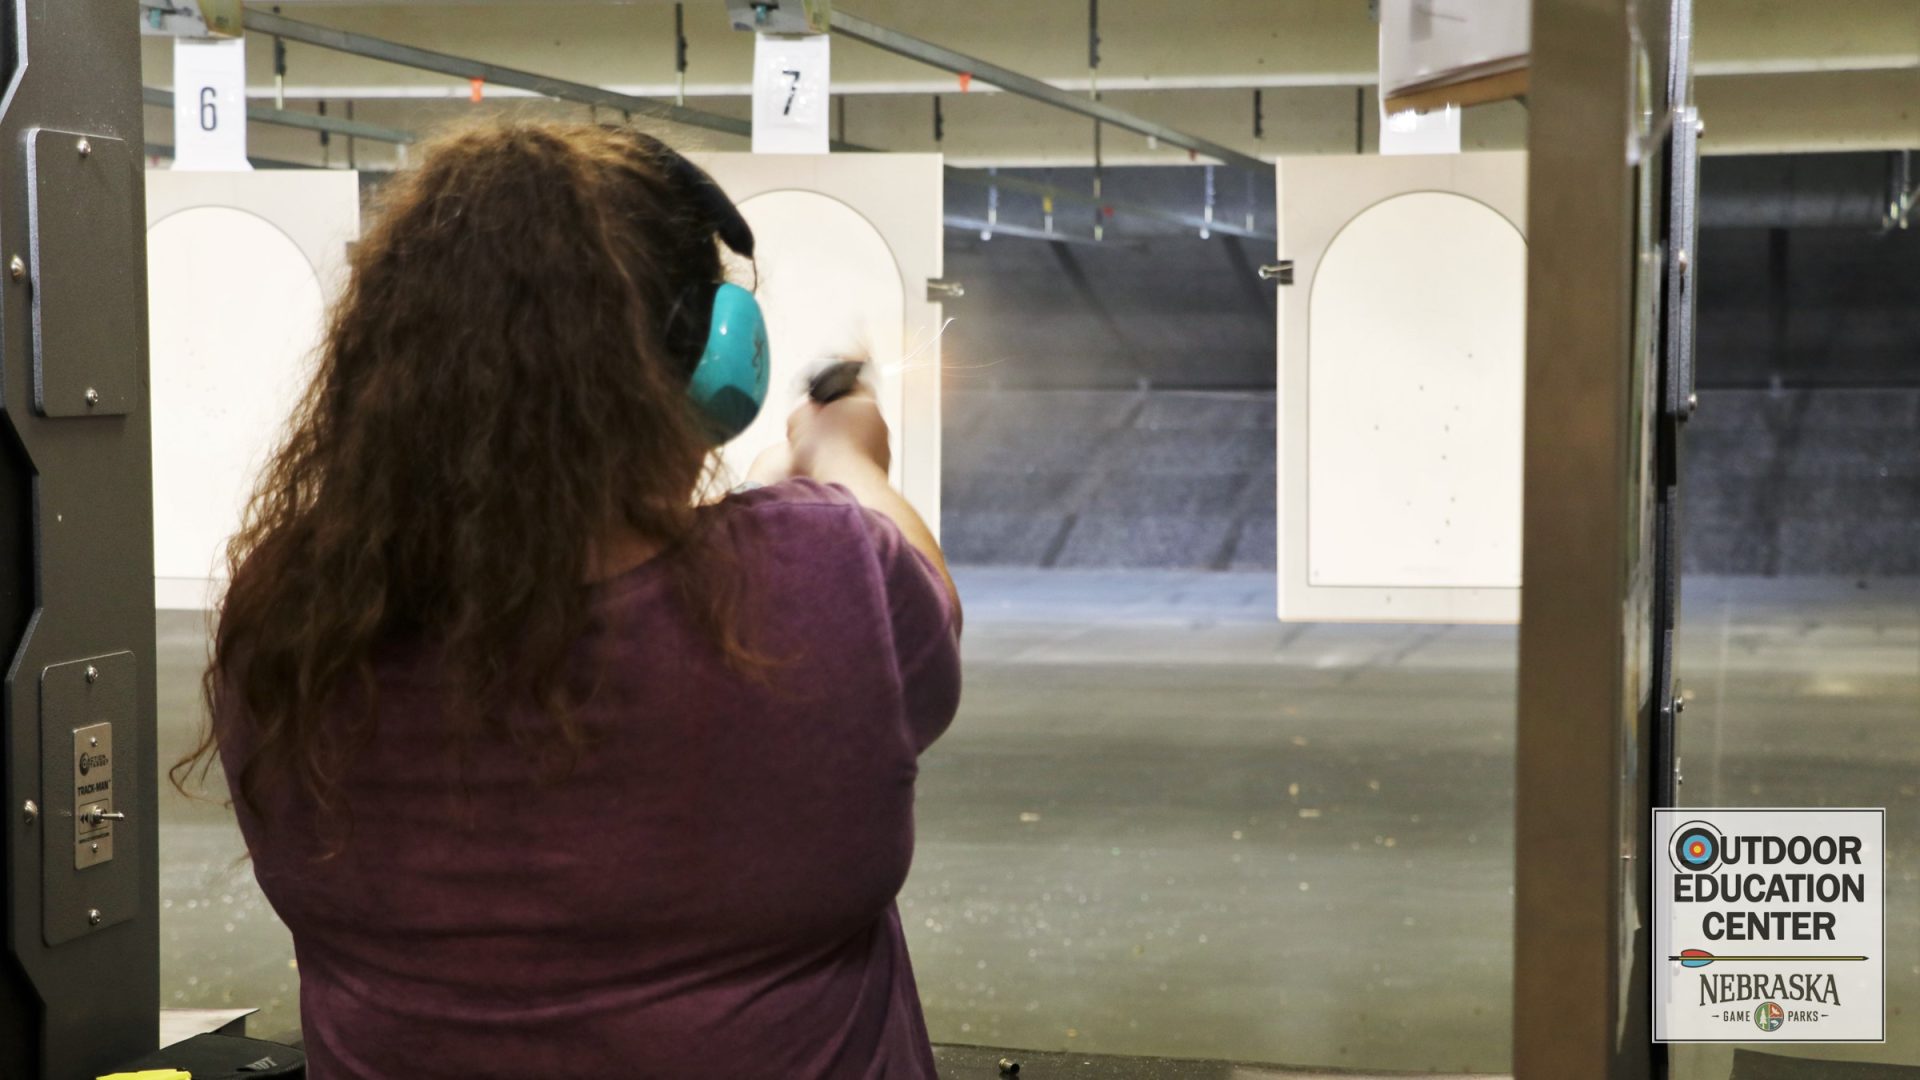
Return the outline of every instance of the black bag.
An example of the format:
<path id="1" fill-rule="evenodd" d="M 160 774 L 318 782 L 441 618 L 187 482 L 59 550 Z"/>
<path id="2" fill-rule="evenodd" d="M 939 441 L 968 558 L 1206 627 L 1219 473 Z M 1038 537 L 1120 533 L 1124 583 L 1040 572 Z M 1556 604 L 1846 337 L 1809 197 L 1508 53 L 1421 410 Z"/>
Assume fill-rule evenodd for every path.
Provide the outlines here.
<path id="1" fill-rule="evenodd" d="M 173 1069 L 188 1071 L 195 1080 L 259 1080 L 263 1078 L 303 1078 L 306 1074 L 304 1053 L 295 1047 L 249 1038 L 216 1034 L 201 1034 L 150 1054 L 116 1071 L 133 1072 L 148 1070 Z"/>

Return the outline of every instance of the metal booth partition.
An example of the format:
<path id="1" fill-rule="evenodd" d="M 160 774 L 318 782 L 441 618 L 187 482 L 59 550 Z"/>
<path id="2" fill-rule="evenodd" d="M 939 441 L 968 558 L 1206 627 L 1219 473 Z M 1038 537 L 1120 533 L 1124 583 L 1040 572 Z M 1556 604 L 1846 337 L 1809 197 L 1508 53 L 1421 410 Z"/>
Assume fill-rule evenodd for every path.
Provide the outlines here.
<path id="1" fill-rule="evenodd" d="M 1523 556 L 1517 746 L 1514 1070 L 1516 1077 L 1575 1080 L 1664 1076 L 1666 1055 L 1650 1041 L 1649 810 L 1672 802 L 1673 628 L 1677 604 L 1674 536 L 1680 433 L 1691 408 L 1691 234 L 1697 127 L 1690 105 L 1690 0 L 1535 0 L 1529 107 L 1530 193 Z"/>

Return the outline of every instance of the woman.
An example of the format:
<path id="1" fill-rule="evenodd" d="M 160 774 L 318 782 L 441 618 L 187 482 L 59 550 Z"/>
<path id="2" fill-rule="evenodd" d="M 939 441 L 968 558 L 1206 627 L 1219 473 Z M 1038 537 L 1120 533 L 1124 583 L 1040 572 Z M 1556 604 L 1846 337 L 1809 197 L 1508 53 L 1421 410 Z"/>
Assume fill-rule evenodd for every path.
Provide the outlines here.
<path id="1" fill-rule="evenodd" d="M 624 130 L 520 124 L 449 136 L 390 186 L 376 221 L 357 246 L 314 381 L 231 549 L 232 573 L 207 678 L 214 724 L 196 760 L 222 759 L 262 890 L 294 934 L 306 1048 L 315 1077 L 933 1077 L 932 1059 L 894 901 L 910 864 L 915 759 L 947 726 L 958 703 L 957 606 L 937 543 L 887 481 L 887 431 L 869 395 L 796 412 L 788 443 L 755 467 L 765 487 L 699 507 L 714 430 L 688 397 L 723 268 L 715 237 L 751 251 L 751 233 L 707 177 L 654 139 Z"/>

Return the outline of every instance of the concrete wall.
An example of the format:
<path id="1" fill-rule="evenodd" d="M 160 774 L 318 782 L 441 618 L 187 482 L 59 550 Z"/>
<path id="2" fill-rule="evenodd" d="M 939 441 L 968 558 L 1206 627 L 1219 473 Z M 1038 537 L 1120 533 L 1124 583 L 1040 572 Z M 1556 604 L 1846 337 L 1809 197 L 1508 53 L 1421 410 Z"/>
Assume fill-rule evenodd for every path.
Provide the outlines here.
<path id="1" fill-rule="evenodd" d="M 1703 230 L 1700 241 L 1699 382 L 1705 388 L 1920 387 L 1920 228 L 1887 231 L 1858 228 L 1715 228 Z"/>
<path id="2" fill-rule="evenodd" d="M 1272 569 L 1275 563 L 1275 413 L 1273 393 L 1074 390 L 951 391 L 946 397 L 942 536 L 955 563 L 1091 568 L 1118 567 Z"/>
<path id="3" fill-rule="evenodd" d="M 1259 243 L 1200 238 L 1153 222 L 1119 221 L 1102 247 L 948 233 L 947 274 L 967 283 L 968 296 L 948 305 L 944 528 L 955 559 L 961 563 L 1094 567 L 1270 568 L 1274 558 L 1274 290 L 1251 273 L 1265 255 Z M 1688 430 L 1684 467 L 1685 569 L 1701 574 L 1920 575 L 1920 230 L 1883 230 L 1869 220 L 1893 158 L 1857 154 L 1848 158 L 1720 159 L 1708 165 L 1700 246 L 1699 412 Z M 1202 194 L 1196 170 L 1112 170 L 1109 189 L 1131 199 L 1191 209 Z M 1222 184 L 1221 213 L 1271 220 L 1271 190 Z M 949 209 L 984 213 L 979 190 L 948 185 Z M 1007 195 L 1001 220 L 1037 221 L 1033 201 Z M 1076 186 L 1088 178 L 1060 169 L 1052 181 Z"/>
<path id="4" fill-rule="evenodd" d="M 1865 390 L 1706 390 L 1686 436 L 1683 470 L 1683 564 L 1687 572 L 1762 576 L 1843 575 L 1863 577 L 1920 575 L 1920 389 Z"/>
<path id="5" fill-rule="evenodd" d="M 1142 567 L 1266 570 L 1275 566 L 1274 400 L 1271 392 L 1006 390 L 951 392 L 947 397 L 943 527 L 950 553 L 958 564 L 1075 568 Z M 1703 390 L 1700 409 L 1687 431 L 1683 478 L 1683 560 L 1687 573 L 1769 576 L 1828 575 L 1872 577 L 1920 575 L 1920 390 L 1721 390 Z"/>
<path id="6" fill-rule="evenodd" d="M 1256 389 L 1273 387 L 1277 286 L 1258 279 L 1257 268 L 1275 258 L 1273 242 L 1216 235 L 1209 239 L 1158 220 L 1120 212 L 1107 227 L 1106 243 L 1055 243 L 1003 235 L 983 241 L 978 234 L 948 229 L 945 274 L 966 286 L 966 297 L 946 303 L 945 312 L 955 320 L 943 341 L 950 384 L 964 388 L 1023 387 L 1134 389 L 1143 381 L 1157 387 Z M 1204 171 L 1199 169 L 1109 169 L 1105 190 L 1109 197 L 1198 216 L 1205 205 Z M 1274 183 L 1271 175 L 1250 187 L 1242 176 L 1221 170 L 1216 175 L 1219 218 L 1241 224 L 1250 211 L 1259 229 L 1273 228 Z M 1000 221 L 1038 229 L 1045 222 L 1039 197 L 1006 189 L 999 199 Z M 986 191 L 978 186 L 947 184 L 946 212 L 972 219 L 986 217 Z M 1054 220 L 1057 231 L 1083 239 L 1091 234 L 1093 209 L 1060 200 Z M 1089 190 L 1090 172 L 1025 170 L 1023 178 L 1048 182 L 1067 190 Z"/>

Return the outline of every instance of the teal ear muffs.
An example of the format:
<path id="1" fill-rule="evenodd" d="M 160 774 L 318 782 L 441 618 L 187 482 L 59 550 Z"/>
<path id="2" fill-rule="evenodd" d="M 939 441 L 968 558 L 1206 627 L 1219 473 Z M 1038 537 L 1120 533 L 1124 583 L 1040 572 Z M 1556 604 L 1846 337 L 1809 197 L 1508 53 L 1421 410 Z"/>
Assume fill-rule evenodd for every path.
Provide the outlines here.
<path id="1" fill-rule="evenodd" d="M 702 350 L 690 371 L 688 389 L 690 397 L 705 422 L 715 447 L 737 437 L 754 421 L 765 402 L 770 382 L 770 351 L 764 316 L 752 293 L 736 284 L 722 283 L 713 287 L 710 319 Z M 751 228 L 727 194 L 704 170 L 657 139 L 634 131 L 631 136 L 647 147 L 693 209 L 696 220 L 732 251 L 751 260 L 756 243 Z M 685 318 L 697 318 L 701 305 L 688 304 L 675 309 Z"/>
<path id="2" fill-rule="evenodd" d="M 753 294 L 738 285 L 724 282 L 715 289 L 708 337 L 703 352 L 694 367 L 689 384 L 689 394 L 708 426 L 716 446 L 739 436 L 755 420 L 765 401 L 770 383 L 770 351 L 763 313 Z"/>

